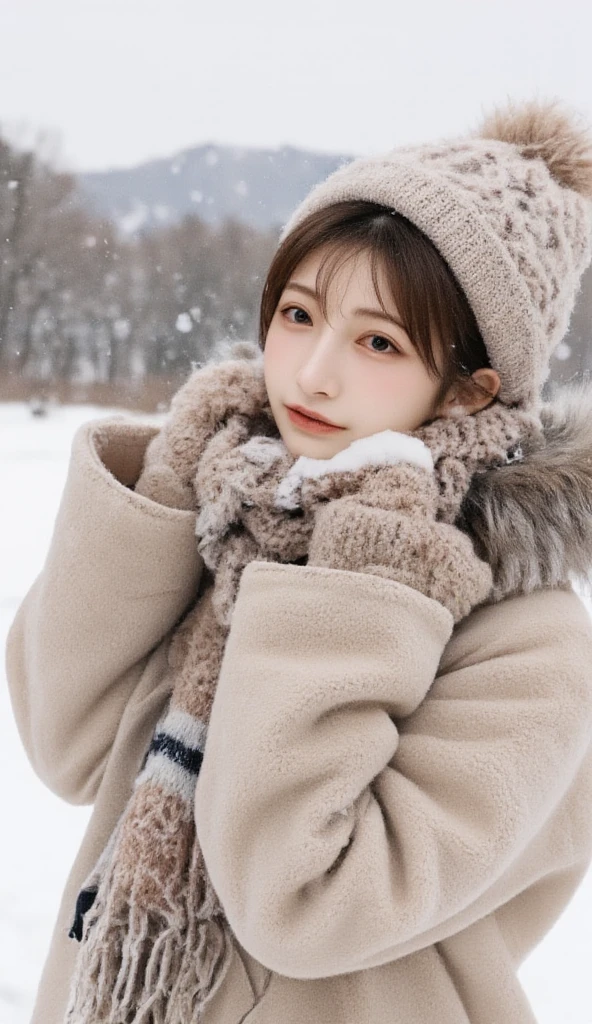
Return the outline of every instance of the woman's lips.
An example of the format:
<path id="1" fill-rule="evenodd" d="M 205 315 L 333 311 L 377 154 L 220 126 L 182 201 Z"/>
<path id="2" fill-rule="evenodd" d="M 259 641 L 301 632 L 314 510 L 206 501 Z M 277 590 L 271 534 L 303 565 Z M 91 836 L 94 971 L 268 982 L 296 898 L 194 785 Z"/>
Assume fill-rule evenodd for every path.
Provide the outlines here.
<path id="1" fill-rule="evenodd" d="M 327 433 L 345 429 L 339 426 L 333 426 L 310 418 L 294 410 L 287 408 L 288 415 L 294 424 L 299 427 L 308 431 L 316 433 Z"/>

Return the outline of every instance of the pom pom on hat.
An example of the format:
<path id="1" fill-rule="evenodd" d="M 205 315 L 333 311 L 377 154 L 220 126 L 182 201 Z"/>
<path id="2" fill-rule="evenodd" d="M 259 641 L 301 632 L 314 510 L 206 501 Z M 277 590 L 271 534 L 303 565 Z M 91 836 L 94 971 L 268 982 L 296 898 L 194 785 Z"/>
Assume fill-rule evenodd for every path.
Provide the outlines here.
<path id="1" fill-rule="evenodd" d="M 576 114 L 566 109 L 559 100 L 544 101 L 535 99 L 518 104 L 510 100 L 505 107 L 497 107 L 488 114 L 474 134 L 478 137 L 510 143 L 518 147 L 522 156 L 528 159 L 542 158 L 555 182 L 577 192 L 584 197 L 592 198 L 592 132 L 586 124 L 578 124 Z"/>

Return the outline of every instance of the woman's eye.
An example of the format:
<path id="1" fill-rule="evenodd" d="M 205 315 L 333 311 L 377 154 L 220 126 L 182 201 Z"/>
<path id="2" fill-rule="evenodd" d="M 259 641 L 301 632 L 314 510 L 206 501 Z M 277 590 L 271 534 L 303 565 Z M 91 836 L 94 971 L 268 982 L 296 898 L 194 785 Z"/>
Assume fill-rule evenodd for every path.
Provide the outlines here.
<path id="1" fill-rule="evenodd" d="M 309 318 L 307 313 L 300 307 L 294 306 L 290 306 L 283 309 L 282 311 L 282 315 L 286 316 L 286 314 L 293 310 L 299 312 L 304 313 L 304 316 Z M 302 323 L 302 321 L 295 321 L 291 320 L 290 322 Z"/>
<path id="2" fill-rule="evenodd" d="M 301 320 L 293 320 L 287 316 L 290 312 L 303 313 L 306 318 L 310 320 L 309 315 L 301 307 L 295 306 L 290 306 L 284 308 L 281 312 L 284 317 L 288 319 L 291 323 L 301 324 L 305 322 Z M 388 339 L 382 336 L 377 335 L 368 336 L 370 341 L 377 339 L 385 345 L 390 346 L 390 350 L 395 353 L 400 354 L 400 350 Z M 371 349 L 378 354 L 383 354 L 388 352 L 389 348 L 384 347 L 380 349 Z"/>
<path id="3" fill-rule="evenodd" d="M 372 341 L 377 338 L 379 341 L 388 345 L 393 352 L 399 353 L 399 351 L 390 340 L 378 335 L 373 335 L 368 338 Z M 389 351 L 385 347 L 379 350 L 375 349 L 372 350 L 377 352 L 382 353 Z"/>

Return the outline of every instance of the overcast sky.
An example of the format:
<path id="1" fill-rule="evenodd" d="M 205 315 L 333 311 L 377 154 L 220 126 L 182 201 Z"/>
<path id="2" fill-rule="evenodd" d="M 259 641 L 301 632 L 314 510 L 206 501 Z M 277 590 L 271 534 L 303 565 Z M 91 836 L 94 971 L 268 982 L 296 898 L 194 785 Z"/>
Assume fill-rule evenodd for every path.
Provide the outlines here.
<path id="1" fill-rule="evenodd" d="M 324 151 L 360 154 L 463 132 L 477 124 L 483 112 L 508 97 L 560 96 L 592 120 L 592 4 L 587 0 L 441 0 L 397 3 L 392 0 L 209 0 L 0 0 L 0 131 L 28 146 L 44 132 L 46 156 L 61 167 L 76 171 L 129 166 L 207 142 L 262 148 L 287 144 Z"/>

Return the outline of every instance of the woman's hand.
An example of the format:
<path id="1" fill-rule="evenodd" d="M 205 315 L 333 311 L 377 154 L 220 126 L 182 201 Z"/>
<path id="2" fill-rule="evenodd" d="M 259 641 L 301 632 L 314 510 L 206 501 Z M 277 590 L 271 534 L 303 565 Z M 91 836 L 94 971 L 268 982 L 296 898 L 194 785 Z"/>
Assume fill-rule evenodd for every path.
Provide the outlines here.
<path id="1" fill-rule="evenodd" d="M 456 623 L 489 596 L 493 583 L 491 567 L 476 556 L 471 539 L 455 526 L 436 519 L 439 493 L 434 474 L 418 467 L 402 464 L 375 468 L 356 494 L 336 499 L 318 507 L 309 548 L 308 564 L 368 573 L 392 579 L 418 590 L 447 607 Z"/>
<path id="2" fill-rule="evenodd" d="M 385 467 L 406 463 L 415 464 L 431 471 L 434 467 L 431 453 L 422 442 L 406 434 L 389 430 L 354 440 L 349 446 L 328 459 L 319 459 L 303 456 L 296 459 L 276 491 L 276 505 L 287 510 L 301 509 L 305 512 L 328 501 L 355 494 L 369 494 L 367 487 L 373 478 L 378 467 Z"/>
<path id="3" fill-rule="evenodd" d="M 212 363 L 195 370 L 173 396 L 169 414 L 162 427 L 146 448 L 142 473 L 135 487 L 135 491 L 163 504 L 182 509 L 197 509 L 199 502 L 195 487 L 195 477 L 200 458 L 223 422 L 229 422 L 238 415 L 248 419 L 256 414 L 266 402 L 265 386 L 260 367 L 252 358 L 236 358 L 217 363 Z M 237 434 L 237 443 L 246 437 L 246 427 L 242 434 Z"/>
<path id="4" fill-rule="evenodd" d="M 434 421 L 424 433 L 431 446 L 418 436 L 387 431 L 356 441 L 330 460 L 297 459 L 278 489 L 277 500 L 281 505 L 314 510 L 314 526 L 309 547 L 308 564 L 377 574 L 411 586 L 447 606 L 456 623 L 489 596 L 493 582 L 491 568 L 476 556 L 470 537 L 440 517 L 442 508 L 449 514 L 452 507 L 459 508 L 476 466 L 504 461 L 506 444 L 516 440 L 515 432 L 508 432 L 507 409 L 471 425 L 458 419 Z M 448 488 L 444 490 L 434 464 L 434 455 L 445 471 Z"/>

